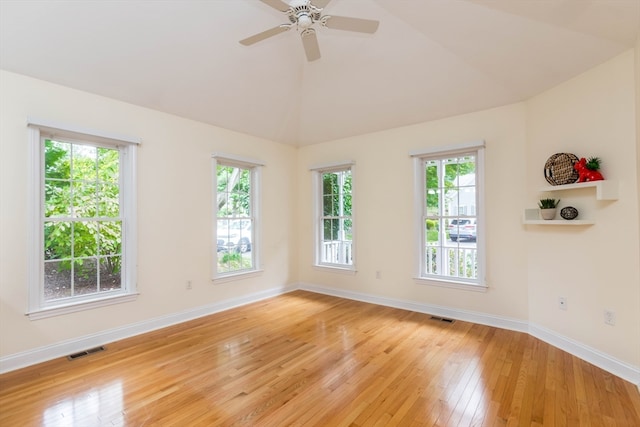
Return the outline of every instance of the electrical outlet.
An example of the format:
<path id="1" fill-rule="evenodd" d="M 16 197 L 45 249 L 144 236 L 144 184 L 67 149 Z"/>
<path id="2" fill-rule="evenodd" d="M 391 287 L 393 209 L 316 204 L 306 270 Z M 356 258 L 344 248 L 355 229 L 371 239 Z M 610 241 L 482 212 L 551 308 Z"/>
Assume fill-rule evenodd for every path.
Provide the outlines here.
<path id="1" fill-rule="evenodd" d="M 191 290 L 192 288 L 192 281 L 190 280 L 189 279 L 186 283 L 186 288 L 187 290 Z"/>
<path id="2" fill-rule="evenodd" d="M 376 279 L 381 279 L 381 273 L 380 271 L 376 271 Z"/>
<path id="3" fill-rule="evenodd" d="M 567 310 L 567 298 L 565 297 L 559 297 L 558 300 L 558 308 L 562 310 Z"/>
<path id="4" fill-rule="evenodd" d="M 608 310 L 604 310 L 604 320 L 605 324 L 611 325 L 615 325 L 616 321 L 616 315 L 614 311 Z"/>

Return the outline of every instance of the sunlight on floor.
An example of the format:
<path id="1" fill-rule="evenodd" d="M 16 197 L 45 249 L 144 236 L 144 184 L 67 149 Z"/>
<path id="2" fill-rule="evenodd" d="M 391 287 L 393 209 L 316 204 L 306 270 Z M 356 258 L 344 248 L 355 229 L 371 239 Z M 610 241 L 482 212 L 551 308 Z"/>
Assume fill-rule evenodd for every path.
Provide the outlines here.
<path id="1" fill-rule="evenodd" d="M 46 427 L 69 427 L 93 425 L 104 425 L 108 423 L 114 425 L 124 425 L 123 406 L 123 395 L 122 384 L 119 380 L 98 388 L 92 388 L 85 392 L 73 396 L 69 398 L 56 403 L 44 411 L 42 425 Z"/>

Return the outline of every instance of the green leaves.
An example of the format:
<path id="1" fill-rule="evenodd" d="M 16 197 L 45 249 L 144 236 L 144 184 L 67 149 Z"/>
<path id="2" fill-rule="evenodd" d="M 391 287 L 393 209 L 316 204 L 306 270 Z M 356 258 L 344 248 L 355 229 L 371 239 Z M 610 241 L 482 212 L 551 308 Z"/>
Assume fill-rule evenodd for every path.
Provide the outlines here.
<path id="1" fill-rule="evenodd" d="M 440 199 L 443 192 L 445 196 L 451 191 L 460 186 L 460 177 L 475 172 L 475 156 L 464 156 L 462 157 L 456 157 L 439 160 L 428 160 L 425 165 L 427 210 L 428 215 L 438 215 L 442 203 L 445 201 Z M 441 161 L 443 167 L 438 167 Z M 442 178 L 439 174 L 443 174 Z"/>
<path id="2" fill-rule="evenodd" d="M 546 198 L 544 199 L 540 199 L 538 204 L 539 208 L 544 209 L 551 209 L 556 208 L 560 201 L 560 199 Z"/>
<path id="3" fill-rule="evenodd" d="M 99 270 L 110 275 L 119 273 L 121 269 L 122 235 L 122 222 L 120 218 L 120 155 L 117 149 L 49 140 L 45 140 L 44 145 L 44 238 L 44 261 L 60 260 L 49 265 L 48 271 L 54 271 L 58 276 L 66 271 L 73 271 L 73 280 L 93 280 L 97 287 Z"/>
<path id="4" fill-rule="evenodd" d="M 54 179 L 70 179 L 71 144 L 49 140 L 45 140 L 45 178 Z"/>
<path id="5" fill-rule="evenodd" d="M 352 240 L 352 179 L 351 170 L 334 171 L 322 173 L 322 181 L 323 193 L 322 197 L 323 209 L 323 232 L 322 241 Z"/>
<path id="6" fill-rule="evenodd" d="M 586 165 L 587 169 L 595 171 L 599 170 L 601 165 L 602 161 L 599 157 L 589 157 L 587 160 Z"/>
<path id="7" fill-rule="evenodd" d="M 230 166 L 218 165 L 217 170 L 217 193 L 218 217 L 246 217 L 250 216 L 251 172 L 249 169 L 244 169 Z"/>
<path id="8" fill-rule="evenodd" d="M 241 253 L 233 252 L 226 252 L 218 257 L 218 272 L 228 272 L 251 268 L 251 260 L 243 257 Z"/>
<path id="9" fill-rule="evenodd" d="M 71 239 L 72 231 L 72 227 L 71 222 L 44 222 L 44 250 L 45 260 L 62 259 L 67 259 L 72 257 Z"/>

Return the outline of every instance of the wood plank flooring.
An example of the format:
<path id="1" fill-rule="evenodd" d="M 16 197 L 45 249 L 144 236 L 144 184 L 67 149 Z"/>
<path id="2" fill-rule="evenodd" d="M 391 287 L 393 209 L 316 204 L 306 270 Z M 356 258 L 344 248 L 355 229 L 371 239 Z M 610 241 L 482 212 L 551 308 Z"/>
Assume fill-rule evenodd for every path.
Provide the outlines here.
<path id="1" fill-rule="evenodd" d="M 458 321 L 452 324 L 431 320 L 428 315 L 300 291 L 295 292 L 105 346 L 107 350 L 71 361 L 60 359 L 0 376 L 0 426 L 323 426 L 640 426 L 640 393 L 633 385 L 526 334 Z"/>

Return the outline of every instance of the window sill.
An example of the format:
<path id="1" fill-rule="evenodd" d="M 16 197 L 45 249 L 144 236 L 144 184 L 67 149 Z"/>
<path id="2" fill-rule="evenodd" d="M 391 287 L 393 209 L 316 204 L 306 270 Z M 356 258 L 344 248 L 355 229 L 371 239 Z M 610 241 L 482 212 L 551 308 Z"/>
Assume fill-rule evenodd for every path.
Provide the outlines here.
<path id="1" fill-rule="evenodd" d="M 451 280 L 440 280 L 432 278 L 414 277 L 414 282 L 421 285 L 424 285 L 440 287 L 463 290 L 478 292 L 485 292 L 488 290 L 488 286 L 484 284 L 475 284 L 464 282 L 459 282 Z"/>
<path id="2" fill-rule="evenodd" d="M 254 270 L 243 272 L 231 273 L 214 277 L 212 280 L 214 284 L 218 284 L 250 278 L 262 275 L 263 270 Z"/>
<path id="3" fill-rule="evenodd" d="M 137 293 L 132 293 L 128 294 L 120 294 L 116 296 L 110 296 L 102 298 L 79 302 L 78 301 L 72 302 L 62 305 L 52 306 L 29 312 L 27 314 L 30 320 L 36 320 L 63 315 L 76 312 L 93 309 L 106 306 L 134 301 L 136 300 L 139 294 Z"/>
<path id="4" fill-rule="evenodd" d="M 321 265 L 314 265 L 313 268 L 317 270 L 322 271 L 336 273 L 351 275 L 356 275 L 357 271 L 353 266 L 353 268 L 337 266 Z"/>

